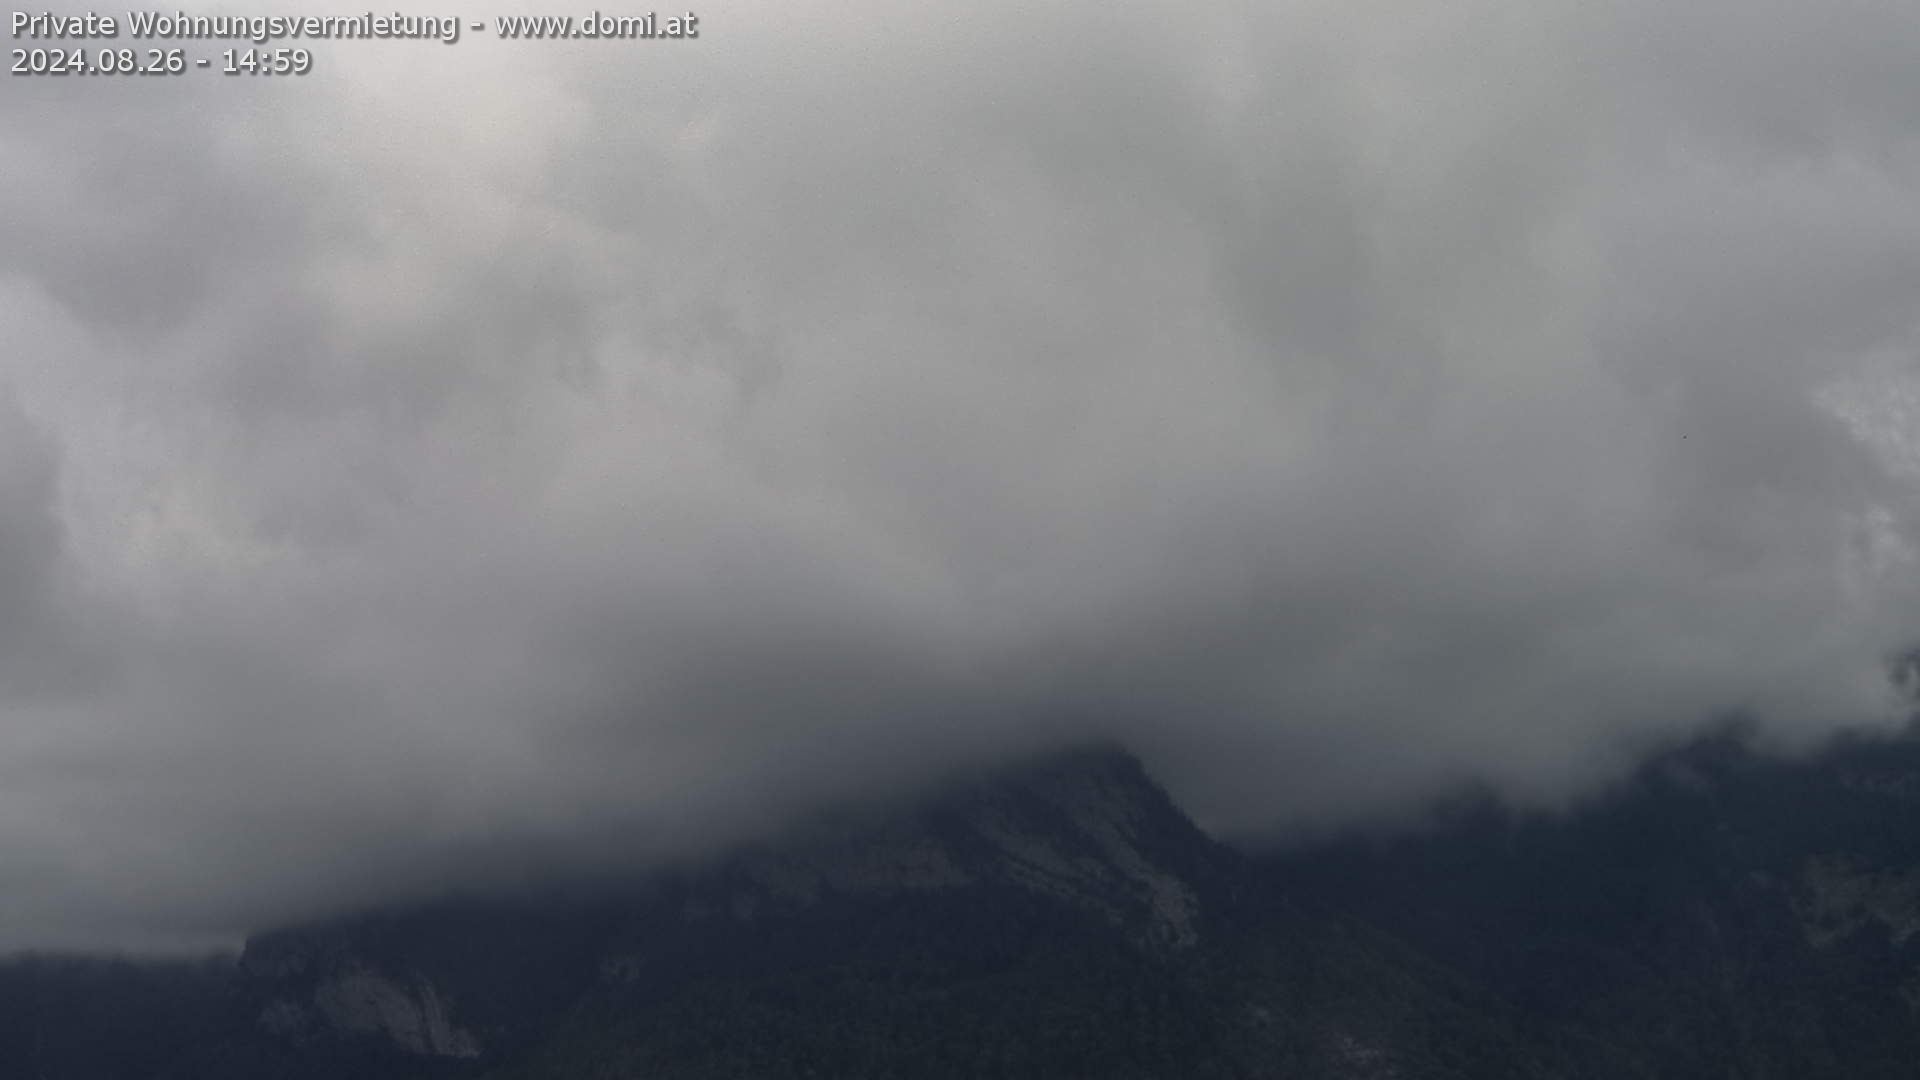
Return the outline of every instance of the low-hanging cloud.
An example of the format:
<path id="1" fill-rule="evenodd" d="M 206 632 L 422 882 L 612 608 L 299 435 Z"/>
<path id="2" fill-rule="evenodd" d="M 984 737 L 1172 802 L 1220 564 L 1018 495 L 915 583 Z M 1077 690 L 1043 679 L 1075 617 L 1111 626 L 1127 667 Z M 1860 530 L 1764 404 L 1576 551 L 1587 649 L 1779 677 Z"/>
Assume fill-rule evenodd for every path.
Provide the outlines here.
<path id="1" fill-rule="evenodd" d="M 1385 5 L 1351 2 L 970 4 L 939 16 L 887 4 L 766 1 L 706 10 L 697 42 L 325 43 L 304 79 L 15 79 L 0 111 L 0 945 L 190 943 L 353 904 L 698 850 L 826 801 L 904 791 L 945 769 L 1099 737 L 1128 742 L 1207 825 L 1248 836 L 1390 815 L 1467 781 L 1552 804 L 1607 781 L 1647 747 L 1740 709 L 1783 745 L 1894 718 L 1884 664 L 1920 639 L 1914 548 L 1919 477 L 1920 17 L 1905 1 Z"/>

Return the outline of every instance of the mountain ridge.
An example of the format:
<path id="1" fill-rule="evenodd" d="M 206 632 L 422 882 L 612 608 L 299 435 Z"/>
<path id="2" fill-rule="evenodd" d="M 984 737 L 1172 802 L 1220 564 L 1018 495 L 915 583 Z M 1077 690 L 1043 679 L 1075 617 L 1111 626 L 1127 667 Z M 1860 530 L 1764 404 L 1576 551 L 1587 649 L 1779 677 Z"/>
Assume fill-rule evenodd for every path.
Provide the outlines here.
<path id="1" fill-rule="evenodd" d="M 1810 759 L 1784 762 L 1755 752 L 1734 732 L 1662 753 L 1611 794 L 1565 815 L 1520 814 L 1489 802 L 1464 802 L 1420 831 L 1325 840 L 1283 852 L 1234 851 L 1199 831 L 1133 757 L 1114 747 L 1087 748 L 960 780 L 916 803 L 842 811 L 715 859 L 662 872 L 612 891 L 454 899 L 259 933 L 235 960 L 169 967 L 43 960 L 0 963 L 0 1073 L 106 1079 L 264 1076 L 513 1080 L 645 1076 L 1123 1076 L 1316 1077 L 1913 1076 L 1920 1035 L 1920 737 L 1845 741 Z"/>

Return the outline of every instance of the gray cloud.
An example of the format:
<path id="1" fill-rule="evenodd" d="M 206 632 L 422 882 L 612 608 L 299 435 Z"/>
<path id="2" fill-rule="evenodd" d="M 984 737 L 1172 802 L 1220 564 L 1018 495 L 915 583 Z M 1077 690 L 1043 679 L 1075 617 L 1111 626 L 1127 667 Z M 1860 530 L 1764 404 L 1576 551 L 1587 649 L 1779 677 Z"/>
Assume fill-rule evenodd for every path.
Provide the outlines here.
<path id="1" fill-rule="evenodd" d="M 193 943 L 350 904 L 699 850 L 829 800 L 902 792 L 946 769 L 1099 736 L 1130 742 L 1206 824 L 1250 836 L 1391 816 L 1465 781 L 1551 805 L 1602 785 L 1649 746 L 1741 709 L 1783 748 L 1894 717 L 1882 664 L 1920 638 L 1913 574 L 1920 398 L 1911 298 L 1920 294 L 1919 26 L 1906 5 L 1613 1 L 1386 13 L 1338 3 L 978 5 L 939 18 L 882 4 L 731 3 L 683 45 L 330 44 L 301 81 L 20 79 L 0 107 L 0 389 L 0 814 L 0 945 Z"/>

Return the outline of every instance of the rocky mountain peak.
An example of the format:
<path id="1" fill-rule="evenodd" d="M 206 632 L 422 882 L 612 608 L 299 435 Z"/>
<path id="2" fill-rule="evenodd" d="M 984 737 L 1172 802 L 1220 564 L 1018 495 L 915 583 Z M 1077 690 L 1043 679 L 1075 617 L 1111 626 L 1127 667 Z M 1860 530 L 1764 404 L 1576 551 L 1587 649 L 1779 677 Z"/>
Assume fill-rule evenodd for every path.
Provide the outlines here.
<path id="1" fill-rule="evenodd" d="M 662 874 L 641 888 L 561 907 L 490 901 L 374 914 L 260 935 L 250 942 L 240 964 L 262 994 L 257 1023 L 264 1032 L 288 1041 L 375 1040 L 417 1056 L 471 1059 L 505 1043 L 550 1005 L 594 984 L 642 985 L 674 965 L 684 940 L 736 941 L 797 926 L 861 920 L 863 912 L 933 898 L 1014 897 L 1091 917 L 1137 949 L 1176 952 L 1193 948 L 1202 938 L 1208 891 L 1229 856 L 1187 820 L 1133 758 L 1115 747 L 1095 747 L 1068 752 L 950 785 L 912 804 L 834 814 L 695 869 Z"/>
<path id="2" fill-rule="evenodd" d="M 1198 940 L 1204 881 L 1227 855 L 1185 818 L 1133 757 L 1114 747 L 1071 751 L 950 789 L 920 805 L 879 818 L 814 827 L 780 843 L 750 851 L 715 881 L 730 892 L 724 906 L 742 915 L 815 903 L 834 896 L 869 896 L 986 886 L 1012 887 L 1056 899 L 1097 914 L 1145 945 L 1188 948 Z"/>

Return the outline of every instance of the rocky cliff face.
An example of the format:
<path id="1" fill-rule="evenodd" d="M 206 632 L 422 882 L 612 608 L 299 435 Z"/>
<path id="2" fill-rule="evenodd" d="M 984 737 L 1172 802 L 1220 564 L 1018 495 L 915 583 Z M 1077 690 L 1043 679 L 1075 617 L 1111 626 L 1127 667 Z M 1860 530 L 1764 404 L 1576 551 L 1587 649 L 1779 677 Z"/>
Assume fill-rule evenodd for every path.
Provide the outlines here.
<path id="1" fill-rule="evenodd" d="M 274 997 L 261 1011 L 259 1022 L 265 1033 L 307 1043 L 329 1031 L 350 1036 L 370 1035 L 383 1040 L 399 1050 L 416 1055 L 464 1059 L 479 1058 L 483 1047 L 471 1032 L 452 1023 L 453 1000 L 439 990 L 431 979 L 416 973 L 403 980 L 380 972 L 349 966 L 318 977 L 307 995 Z"/>
<path id="2" fill-rule="evenodd" d="M 695 893 L 707 897 L 717 888 L 730 891 L 724 906 L 740 918 L 764 909 L 790 911 L 834 897 L 882 897 L 903 893 L 1002 885 L 1053 898 L 1097 916 L 1148 945 L 1187 948 L 1198 942 L 1202 904 L 1199 891 L 1231 858 L 1190 824 L 1132 758 L 1116 750 L 1091 750 L 1063 756 L 993 780 L 955 790 L 926 805 L 879 820 L 817 828 L 745 855 L 712 881 L 695 884 Z"/>

